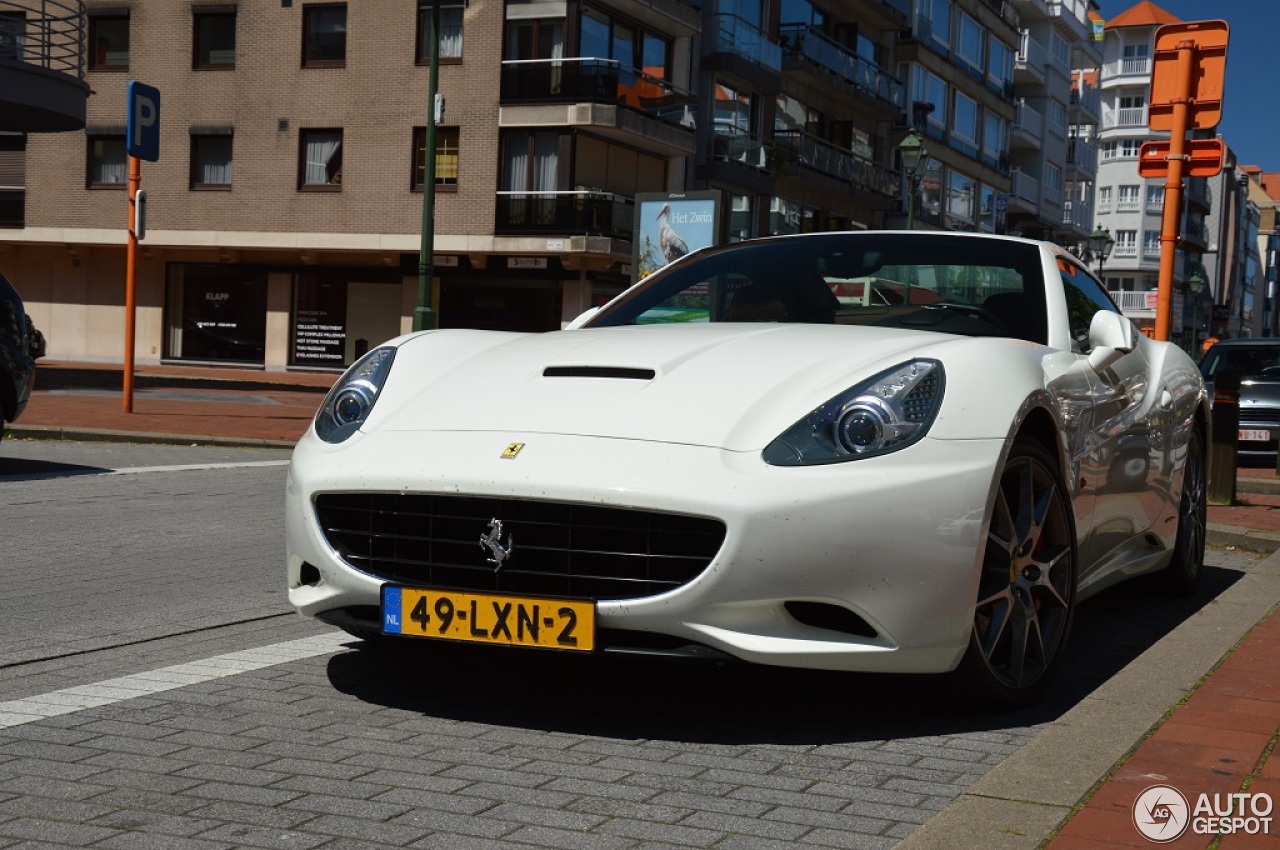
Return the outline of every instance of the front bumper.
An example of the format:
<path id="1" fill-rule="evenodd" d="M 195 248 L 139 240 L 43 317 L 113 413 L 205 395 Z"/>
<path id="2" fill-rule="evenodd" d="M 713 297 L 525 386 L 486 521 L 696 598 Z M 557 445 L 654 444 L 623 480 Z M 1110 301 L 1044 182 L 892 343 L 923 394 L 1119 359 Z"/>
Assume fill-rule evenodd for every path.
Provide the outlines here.
<path id="1" fill-rule="evenodd" d="M 286 498 L 288 600 L 301 614 L 336 619 L 345 611 L 379 605 L 380 580 L 347 565 L 326 541 L 316 520 L 313 497 L 324 492 L 443 493 L 609 505 L 718 518 L 727 528 L 724 544 L 704 571 L 679 588 L 647 598 L 597 603 L 598 628 L 664 635 L 756 663 L 824 669 L 896 672 L 942 672 L 955 667 L 969 642 L 986 508 L 1003 446 L 1002 440 L 937 441 L 929 439 L 887 456 L 824 466 L 785 469 L 764 465 L 757 452 L 737 453 L 699 447 L 580 436 L 470 432 L 423 433 L 384 432 L 358 435 L 335 447 L 308 435 L 297 445 L 290 468 Z M 788 602 L 817 603 L 850 610 L 873 628 L 874 637 L 805 624 L 788 612 Z M 527 444 L 515 460 L 500 457 L 511 441 Z M 486 554 L 477 544 L 475 556 L 481 562 Z"/>

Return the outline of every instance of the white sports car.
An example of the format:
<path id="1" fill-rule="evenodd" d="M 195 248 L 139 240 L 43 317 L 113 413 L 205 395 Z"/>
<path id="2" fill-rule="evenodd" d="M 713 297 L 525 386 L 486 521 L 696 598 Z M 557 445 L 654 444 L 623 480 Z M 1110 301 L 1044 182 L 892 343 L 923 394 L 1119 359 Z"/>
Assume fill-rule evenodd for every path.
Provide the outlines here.
<path id="1" fill-rule="evenodd" d="M 763 664 L 856 671 L 939 673 L 957 669 L 998 702 L 1022 704 L 1041 692 L 1061 658 L 1079 600 L 1126 577 L 1158 571 L 1173 591 L 1193 592 L 1204 560 L 1207 400 L 1197 367 L 1179 348 L 1141 336 L 1078 259 L 1050 243 L 970 234 L 871 231 L 780 236 L 706 249 L 680 259 L 558 332 L 536 334 L 451 330 L 407 334 L 369 352 L 336 383 L 292 457 L 287 487 L 287 585 L 293 607 L 363 637 L 462 641 L 581 652 L 617 650 L 736 658 Z"/>

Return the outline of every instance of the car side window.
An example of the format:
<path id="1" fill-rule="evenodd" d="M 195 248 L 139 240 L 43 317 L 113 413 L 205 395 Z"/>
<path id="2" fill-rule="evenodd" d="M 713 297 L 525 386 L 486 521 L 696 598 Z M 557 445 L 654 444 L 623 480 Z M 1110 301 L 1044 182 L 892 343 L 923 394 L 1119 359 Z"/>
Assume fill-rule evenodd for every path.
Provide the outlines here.
<path id="1" fill-rule="evenodd" d="M 1090 353 L 1089 332 L 1094 315 L 1101 310 L 1121 312 L 1100 284 L 1077 264 L 1066 258 L 1060 256 L 1057 261 L 1062 281 L 1066 301 L 1073 352 L 1083 354 Z"/>

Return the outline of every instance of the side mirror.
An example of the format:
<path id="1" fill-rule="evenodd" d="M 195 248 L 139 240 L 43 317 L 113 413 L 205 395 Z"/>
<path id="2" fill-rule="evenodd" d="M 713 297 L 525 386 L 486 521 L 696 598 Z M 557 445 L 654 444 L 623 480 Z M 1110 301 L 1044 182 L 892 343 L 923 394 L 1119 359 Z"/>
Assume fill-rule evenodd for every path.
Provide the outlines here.
<path id="1" fill-rule="evenodd" d="M 1126 354 L 1130 353 L 1137 345 L 1137 330 L 1129 319 L 1123 315 L 1106 310 L 1099 310 L 1092 318 L 1089 333 L 1090 352 L 1088 356 L 1088 361 L 1091 368 L 1098 372 L 1104 371 Z"/>
<path id="2" fill-rule="evenodd" d="M 587 322 L 600 312 L 601 307 L 592 307 L 575 318 L 563 329 L 567 330 L 576 329 L 581 327 Z"/>

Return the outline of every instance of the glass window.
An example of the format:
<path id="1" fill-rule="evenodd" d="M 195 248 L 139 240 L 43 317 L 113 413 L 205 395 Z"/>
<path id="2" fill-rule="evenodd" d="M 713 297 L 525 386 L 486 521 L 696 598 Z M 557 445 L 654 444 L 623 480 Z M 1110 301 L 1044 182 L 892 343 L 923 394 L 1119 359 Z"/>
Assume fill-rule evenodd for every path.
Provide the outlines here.
<path id="1" fill-rule="evenodd" d="M 952 15 L 952 7 L 951 0 L 921 0 L 920 7 L 921 16 L 928 22 L 928 30 L 933 41 L 943 46 L 948 46 L 950 42 Z"/>
<path id="2" fill-rule="evenodd" d="M 259 363 L 264 361 L 267 314 L 267 273 L 227 267 L 172 264 L 169 268 L 166 305 L 168 332 L 166 342 L 166 355 L 171 358 Z"/>
<path id="3" fill-rule="evenodd" d="M 1161 185 L 1149 185 L 1147 188 L 1147 208 L 1151 211 L 1163 211 L 1165 188 Z"/>
<path id="4" fill-rule="evenodd" d="M 986 67 L 986 33 L 979 23 L 973 18 L 962 12 L 959 16 L 957 55 L 974 69 L 980 72 Z"/>
<path id="5" fill-rule="evenodd" d="M 457 127 L 437 127 L 435 137 L 435 165 L 434 180 L 437 188 L 456 188 L 458 180 L 459 152 L 459 131 Z M 415 127 L 413 131 L 412 149 L 413 155 L 411 189 L 420 192 L 423 188 L 426 133 L 425 127 Z"/>
<path id="6" fill-rule="evenodd" d="M 122 189 L 126 187 L 128 168 L 124 134 L 102 134 L 88 133 L 87 138 L 87 150 L 88 165 L 87 184 L 88 188 L 109 188 Z"/>
<path id="7" fill-rule="evenodd" d="M 1043 181 L 1046 185 L 1060 191 L 1063 187 L 1063 173 L 1061 167 L 1054 163 L 1045 163 L 1045 169 Z"/>
<path id="8" fill-rule="evenodd" d="M 463 38 L 463 20 L 464 6 L 439 6 L 438 59 L 445 62 L 460 60 L 462 56 Z M 417 17 L 416 46 L 416 63 L 420 65 L 430 64 L 430 44 L 426 36 L 430 24 L 431 12 L 429 8 L 420 8 Z"/>
<path id="9" fill-rule="evenodd" d="M 130 34 L 128 13 L 103 14 L 89 15 L 89 47 L 88 66 L 89 70 L 128 70 L 129 64 Z"/>
<path id="10" fill-rule="evenodd" d="M 978 143 L 979 133 L 979 110 L 976 102 L 958 90 L 955 95 L 955 109 L 953 129 L 954 134 L 969 145 L 976 147 Z"/>
<path id="11" fill-rule="evenodd" d="M 947 213 L 952 223 L 970 229 L 974 221 L 974 211 L 977 187 L 977 182 L 971 178 L 958 172 L 950 171 L 948 177 Z"/>
<path id="12" fill-rule="evenodd" d="M 1160 231 L 1154 230 L 1145 230 L 1143 233 L 1143 252 L 1147 255 L 1158 255 L 1161 247 L 1161 235 Z"/>
<path id="13" fill-rule="evenodd" d="M 191 162 L 190 185 L 191 189 L 230 189 L 232 181 L 232 135 L 228 133 L 208 134 L 193 133 L 191 137 Z"/>
<path id="14" fill-rule="evenodd" d="M 1140 201 L 1140 187 L 1137 185 L 1120 185 L 1118 191 L 1118 199 L 1117 210 L 1122 212 L 1127 211 L 1134 211 L 1138 210 Z"/>
<path id="15" fill-rule="evenodd" d="M 303 9 L 303 67 L 340 67 L 345 66 L 347 25 L 347 4 L 306 5 Z"/>
<path id="16" fill-rule="evenodd" d="M 913 66 L 913 76 L 914 80 L 913 93 L 913 100 L 917 102 L 932 104 L 934 108 L 928 113 L 927 122 L 941 130 L 945 130 L 947 118 L 947 86 L 944 80 L 919 66 Z"/>
<path id="17" fill-rule="evenodd" d="M 597 10 L 589 8 L 582 10 L 579 55 L 583 57 L 606 58 L 610 57 L 610 24 L 607 16 Z"/>
<path id="18" fill-rule="evenodd" d="M 1089 331 L 1094 315 L 1100 311 L 1121 312 L 1096 280 L 1074 262 L 1058 257 L 1058 265 L 1066 297 L 1073 351 L 1083 354 L 1089 353 Z"/>
<path id="19" fill-rule="evenodd" d="M 1111 211 L 1112 197 L 1112 186 L 1103 186 L 1098 188 L 1098 212 L 1105 213 Z"/>
<path id="20" fill-rule="evenodd" d="M 563 41 L 564 19 L 548 19 L 546 20 L 515 20 L 508 23 L 507 45 L 505 58 L 511 60 L 554 59 L 563 57 Z"/>
<path id="21" fill-rule="evenodd" d="M 197 6 L 193 11 L 194 44 L 193 67 L 197 69 L 226 69 L 235 67 L 236 23 L 236 12 L 202 10 Z"/>
<path id="22" fill-rule="evenodd" d="M 340 191 L 342 182 L 343 134 L 342 129 L 305 129 L 300 132 L 299 188 L 314 191 Z"/>
<path id="23" fill-rule="evenodd" d="M 992 37 L 989 42 L 989 59 L 987 73 L 989 83 L 998 91 L 1003 91 L 1012 84 L 1013 76 L 1014 53 L 1013 49 Z"/>
<path id="24" fill-rule="evenodd" d="M 1008 153 L 1008 122 L 995 113 L 989 111 L 984 113 L 983 151 L 988 160 L 994 160 L 998 163 Z"/>

